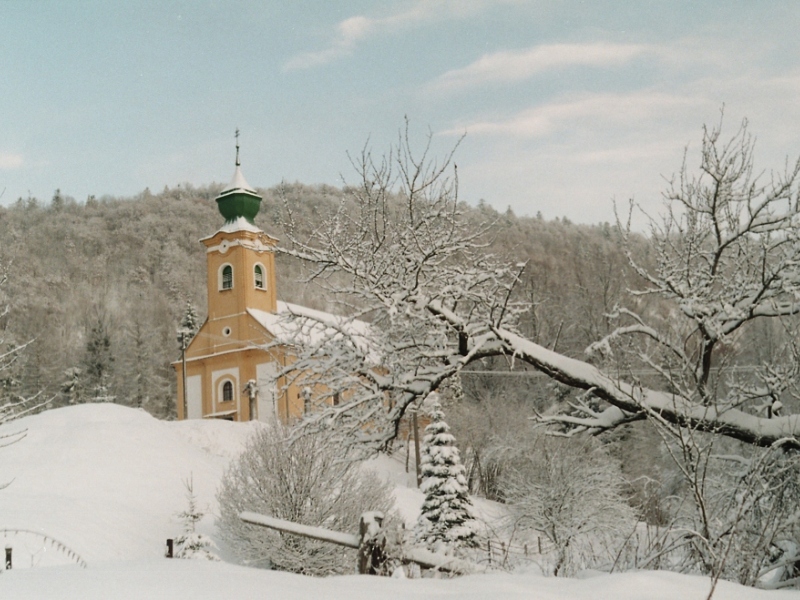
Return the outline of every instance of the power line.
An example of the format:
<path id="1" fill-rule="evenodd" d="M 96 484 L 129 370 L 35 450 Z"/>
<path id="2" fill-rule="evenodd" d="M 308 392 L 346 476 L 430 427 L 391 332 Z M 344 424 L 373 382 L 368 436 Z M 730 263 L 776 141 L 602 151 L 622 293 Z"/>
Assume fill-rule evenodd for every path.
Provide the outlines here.
<path id="1" fill-rule="evenodd" d="M 459 373 L 470 375 L 512 376 L 524 376 L 533 377 L 548 376 L 537 370 L 515 371 L 474 370 L 463 370 Z M 753 365 L 740 365 L 721 368 L 717 367 L 711 369 L 712 372 L 720 373 L 720 371 L 740 373 L 751 373 L 757 371 L 760 367 Z M 631 375 L 636 376 L 661 375 L 661 372 L 655 369 L 633 369 L 616 373 L 615 376 Z M 611 373 L 605 372 L 605 375 L 611 377 Z"/>

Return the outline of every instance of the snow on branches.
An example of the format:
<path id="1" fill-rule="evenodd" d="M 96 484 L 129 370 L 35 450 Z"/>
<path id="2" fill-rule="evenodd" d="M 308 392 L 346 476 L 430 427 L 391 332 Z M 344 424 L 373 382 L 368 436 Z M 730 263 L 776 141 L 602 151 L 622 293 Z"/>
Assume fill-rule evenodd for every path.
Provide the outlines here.
<path id="1" fill-rule="evenodd" d="M 339 402 L 322 403 L 304 426 L 338 430 L 345 441 L 372 450 L 396 437 L 398 423 L 409 406 L 434 391 L 468 363 L 487 356 L 503 356 L 528 364 L 560 382 L 586 392 L 574 403 L 572 414 L 542 416 L 541 421 L 564 428 L 564 434 L 604 431 L 630 421 L 652 417 L 672 427 L 689 426 L 762 446 L 784 444 L 799 447 L 800 416 L 755 412 L 754 404 L 786 405 L 781 396 L 791 390 L 800 353 L 792 345 L 780 355 L 783 363 L 742 373 L 735 350 L 745 347 L 751 321 L 794 316 L 800 309 L 800 254 L 798 192 L 799 162 L 779 174 L 756 175 L 752 160 L 752 141 L 744 125 L 730 141 L 722 142 L 719 127 L 705 131 L 698 175 L 684 166 L 665 195 L 668 209 L 663 220 L 653 223 L 648 242 L 653 264 L 644 264 L 629 250 L 629 259 L 645 285 L 631 292 L 629 304 L 615 311 L 620 327 L 593 347 L 592 363 L 563 356 L 529 340 L 518 329 L 519 316 L 531 307 L 515 290 L 523 267 L 485 252 L 492 225 L 476 226 L 463 219 L 458 204 L 458 180 L 452 152 L 439 162 L 430 157 L 430 139 L 419 157 L 412 151 L 407 128 L 389 154 L 376 161 L 367 148 L 354 163 L 361 180 L 343 200 L 339 210 L 301 240 L 286 203 L 288 246 L 279 250 L 302 260 L 310 267 L 306 283 L 314 283 L 347 314 L 369 323 L 369 334 L 357 338 L 344 327 L 331 328 L 311 344 L 297 344 L 298 358 L 281 373 L 290 377 L 310 377 Z M 634 373 L 634 367 L 649 372 L 644 381 Z"/>
<path id="2" fill-rule="evenodd" d="M 312 379 L 342 401 L 313 415 L 305 426 L 336 425 L 345 441 L 379 448 L 396 435 L 396 428 L 407 407 L 434 390 L 467 363 L 482 356 L 492 341 L 491 326 L 513 326 L 522 306 L 510 299 L 521 267 L 510 267 L 484 251 L 489 227 L 474 227 L 464 221 L 458 204 L 457 183 L 451 152 L 440 162 L 429 159 L 430 142 L 419 158 L 413 154 L 406 132 L 390 155 L 377 162 L 367 149 L 353 162 L 361 181 L 335 214 L 328 216 L 308 238 L 300 239 L 288 201 L 285 205 L 289 245 L 279 250 L 301 259 L 310 267 L 306 282 L 316 284 L 341 313 L 369 323 L 368 344 L 361 343 L 347 323 L 325 323 L 325 334 L 308 341 L 298 334 L 298 359 L 286 367 L 285 375 L 313 374 Z M 309 330 L 313 316 L 295 315 L 301 326 L 296 331 Z M 357 204 L 354 211 L 348 202 Z"/>

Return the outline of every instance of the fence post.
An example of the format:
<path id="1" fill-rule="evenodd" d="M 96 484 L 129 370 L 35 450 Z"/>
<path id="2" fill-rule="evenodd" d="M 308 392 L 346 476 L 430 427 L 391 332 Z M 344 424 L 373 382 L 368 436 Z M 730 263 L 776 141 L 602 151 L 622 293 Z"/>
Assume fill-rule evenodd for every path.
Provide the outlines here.
<path id="1" fill-rule="evenodd" d="M 386 560 L 385 547 L 386 542 L 382 527 L 384 516 L 380 511 L 373 511 L 362 514 L 359 525 L 360 546 L 358 553 L 358 574 L 379 574 L 383 565 Z"/>
<path id="2" fill-rule="evenodd" d="M 10 546 L 6 546 L 5 549 L 5 569 L 7 570 L 11 570 L 12 568 L 12 547 Z"/>
<path id="3" fill-rule="evenodd" d="M 173 558 L 174 556 L 174 539 L 170 538 L 166 540 L 166 557 L 169 558 Z"/>
<path id="4" fill-rule="evenodd" d="M 487 540 L 488 559 L 488 563 L 490 567 L 492 564 L 492 547 L 491 540 Z"/>

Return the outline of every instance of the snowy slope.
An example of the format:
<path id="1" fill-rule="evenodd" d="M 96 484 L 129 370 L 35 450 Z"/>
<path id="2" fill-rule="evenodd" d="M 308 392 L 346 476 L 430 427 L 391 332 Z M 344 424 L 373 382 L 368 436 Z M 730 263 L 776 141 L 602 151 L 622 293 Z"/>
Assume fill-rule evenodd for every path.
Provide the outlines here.
<path id="1" fill-rule="evenodd" d="M 185 508 L 183 480 L 192 475 L 200 505 L 215 511 L 214 492 L 222 470 L 257 424 L 239 424 L 217 421 L 161 422 L 140 411 L 107 404 L 92 404 L 49 411 L 0 428 L 0 434 L 27 428 L 27 438 L 0 451 L 0 481 L 14 481 L 0 493 L 0 528 L 19 528 L 45 532 L 78 552 L 89 563 L 85 570 L 70 563 L 64 555 L 29 534 L 0 535 L 0 544 L 14 546 L 15 570 L 0 574 L 0 598 L 26 600 L 43 598 L 124 599 L 190 598 L 200 600 L 224 597 L 351 600 L 384 598 L 411 599 L 433 598 L 474 599 L 485 598 L 562 600 L 705 599 L 710 583 L 704 578 L 652 572 L 600 575 L 587 579 L 556 579 L 527 574 L 498 574 L 466 577 L 453 580 L 402 580 L 354 576 L 317 579 L 226 564 L 163 559 L 164 540 L 181 531 L 175 514 Z M 411 479 L 401 463 L 383 458 L 372 464 L 398 483 L 397 496 L 405 520 L 414 521 L 422 495 L 403 485 Z M 721 582 L 715 597 L 720 600 L 800 599 L 799 592 L 764 592 Z M 212 515 L 199 526 L 203 533 L 214 534 Z M 498 507 L 480 502 L 481 512 L 489 513 Z"/>
<path id="2" fill-rule="evenodd" d="M 217 483 L 231 452 L 235 453 L 253 426 L 220 421 L 194 423 L 160 422 L 144 412 L 111 404 L 91 404 L 52 410 L 6 425 L 3 431 L 27 430 L 27 436 L 20 442 L 0 450 L 0 481 L 14 481 L 0 493 L 0 528 L 15 528 L 41 531 L 65 544 L 90 563 L 102 560 L 152 558 L 162 556 L 166 538 L 180 533 L 180 525 L 174 515 L 186 507 L 184 481 L 191 476 L 201 507 L 215 508 L 214 496 Z M 20 548 L 16 560 L 20 567 L 29 566 L 32 560 L 49 564 L 65 560 L 49 546 L 41 553 L 41 539 L 17 534 L 11 541 Z M 208 517 L 199 527 L 203 533 L 213 533 L 213 520 Z"/>
<path id="3" fill-rule="evenodd" d="M 630 573 L 600 576 L 586 579 L 547 578 L 528 575 L 478 575 L 449 580 L 403 580 L 365 576 L 349 576 L 318 579 L 277 572 L 249 569 L 228 564 L 164 559 L 160 561 L 138 561 L 122 563 L 103 563 L 85 570 L 75 567 L 52 567 L 48 569 L 14 571 L 0 575 L 0 597 L 18 600 L 46 599 L 81 600 L 173 600 L 178 599 L 207 600 L 229 598 L 240 600 L 421 600 L 426 599 L 451 600 L 706 600 L 710 584 L 706 578 L 683 576 L 666 572 Z M 766 592 L 721 581 L 714 596 L 715 600 L 798 600 L 798 592 Z"/>

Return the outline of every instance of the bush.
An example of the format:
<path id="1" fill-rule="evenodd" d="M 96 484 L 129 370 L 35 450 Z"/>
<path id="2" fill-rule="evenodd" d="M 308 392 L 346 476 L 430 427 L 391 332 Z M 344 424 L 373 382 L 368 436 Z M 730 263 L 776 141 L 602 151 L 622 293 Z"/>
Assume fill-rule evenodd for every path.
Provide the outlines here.
<path id="1" fill-rule="evenodd" d="M 621 548 L 636 526 L 636 515 L 622 494 L 624 481 L 618 466 L 602 447 L 593 440 L 567 440 L 545 436 L 535 436 L 527 446 L 521 445 L 508 452 L 508 467 L 501 480 L 501 486 L 515 520 L 515 529 L 535 531 L 546 540 L 547 568 L 555 575 L 571 576 L 580 569 L 609 567 L 614 561 L 615 553 Z"/>
<path id="2" fill-rule="evenodd" d="M 250 511 L 310 526 L 319 526 L 338 531 L 357 533 L 361 513 L 373 510 L 383 511 L 386 516 L 385 525 L 392 521 L 394 499 L 390 487 L 375 474 L 361 468 L 360 464 L 344 460 L 340 450 L 318 435 L 307 435 L 290 442 L 288 432 L 278 424 L 257 432 L 249 442 L 240 457 L 232 463 L 224 475 L 218 495 L 220 514 L 218 525 L 222 539 L 245 564 L 309 575 L 321 576 L 354 572 L 356 564 L 356 551 L 329 543 L 283 533 L 242 522 L 238 516 L 242 511 Z"/>

